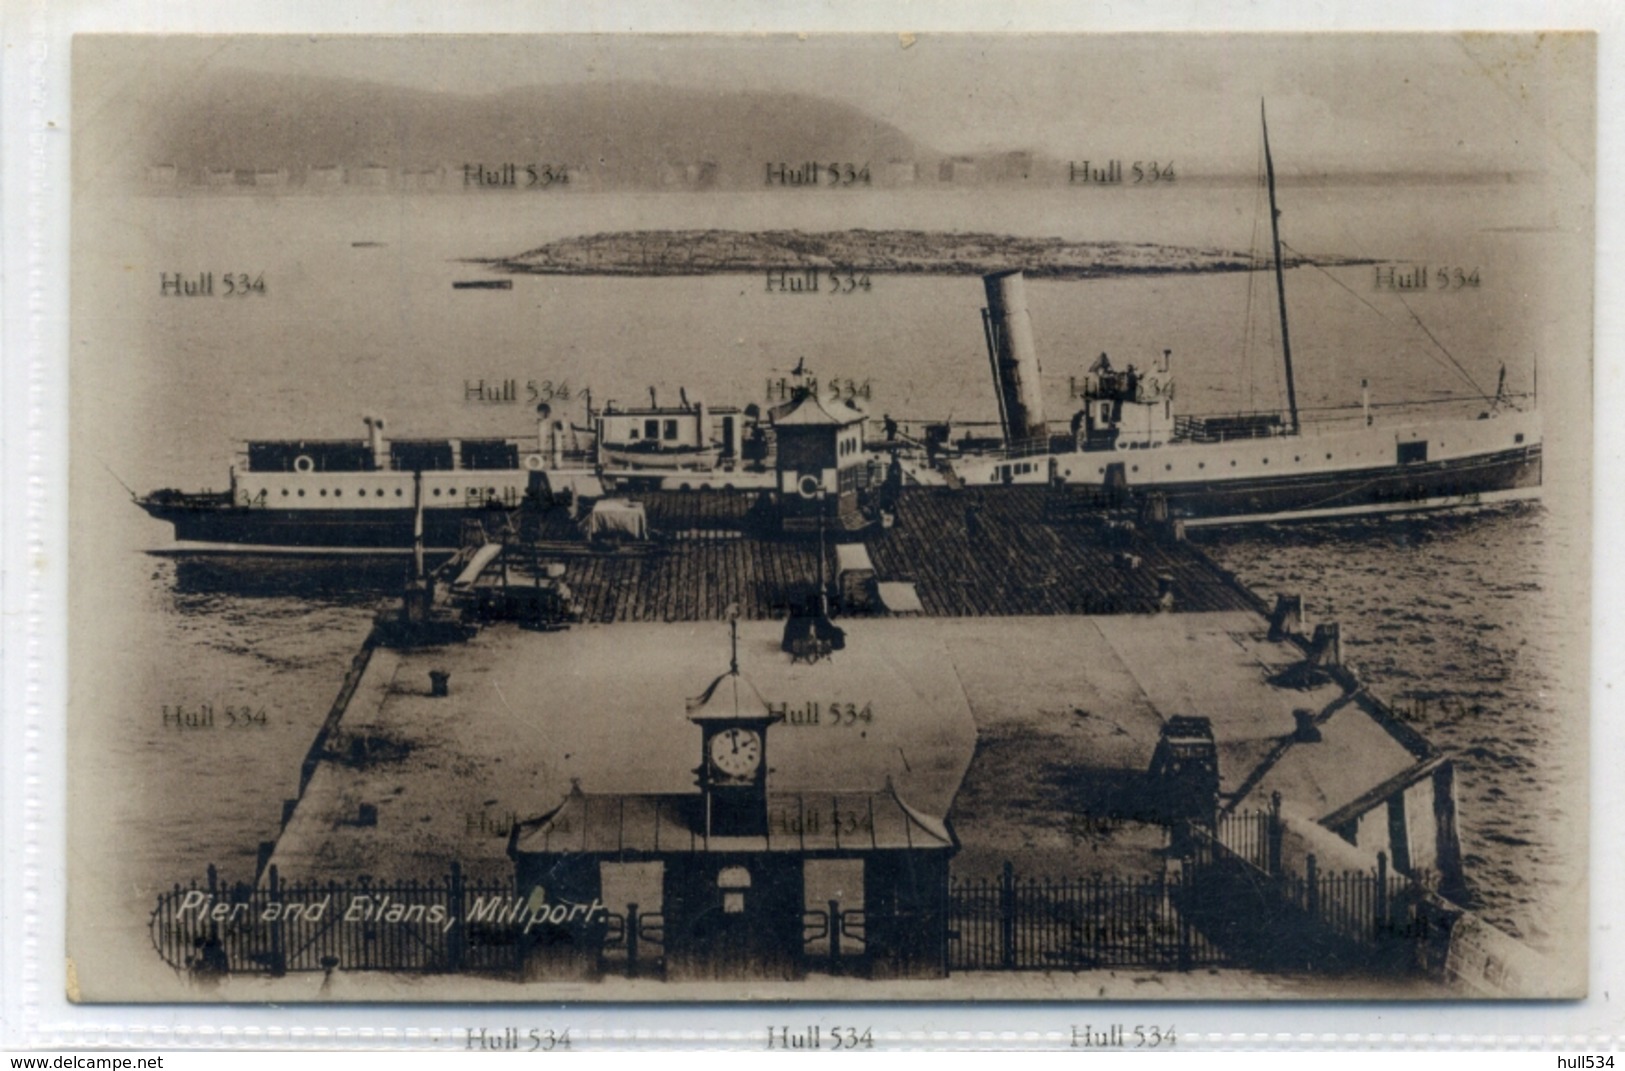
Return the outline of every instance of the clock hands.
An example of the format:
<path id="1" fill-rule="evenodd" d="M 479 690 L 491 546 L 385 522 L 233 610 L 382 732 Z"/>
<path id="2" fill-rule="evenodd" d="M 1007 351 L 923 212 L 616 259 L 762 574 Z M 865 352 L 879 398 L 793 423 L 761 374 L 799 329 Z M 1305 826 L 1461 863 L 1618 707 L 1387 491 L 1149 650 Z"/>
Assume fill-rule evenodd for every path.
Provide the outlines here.
<path id="1" fill-rule="evenodd" d="M 745 777 L 760 761 L 761 742 L 758 735 L 750 730 L 736 727 L 730 727 L 717 732 L 712 739 L 711 760 L 717 769 L 733 777 Z"/>

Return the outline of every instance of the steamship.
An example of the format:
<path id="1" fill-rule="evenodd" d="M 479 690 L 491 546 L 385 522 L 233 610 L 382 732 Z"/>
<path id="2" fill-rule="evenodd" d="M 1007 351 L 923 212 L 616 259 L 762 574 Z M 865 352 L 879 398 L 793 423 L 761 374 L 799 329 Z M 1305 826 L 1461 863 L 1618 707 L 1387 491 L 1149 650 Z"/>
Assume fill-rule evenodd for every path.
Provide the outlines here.
<path id="1" fill-rule="evenodd" d="M 1075 488 L 1106 505 L 1123 505 L 1155 495 L 1165 500 L 1170 515 L 1192 526 L 1329 518 L 1484 506 L 1540 496 L 1542 456 L 1539 412 L 1516 409 L 1499 390 L 1474 417 L 1376 421 L 1367 402 L 1354 416 L 1357 426 L 1301 424 L 1295 403 L 1280 412 L 1190 418 L 1176 413 L 1170 352 L 1147 369 L 1117 368 L 1102 354 L 1081 380 L 1082 405 L 1065 433 L 1051 434 L 1038 391 L 1039 362 L 1032 348 L 1020 275 L 988 276 L 986 324 L 1000 407 L 1001 442 L 953 441 L 948 425 L 926 426 L 926 450 L 904 458 L 905 470 L 916 483 L 969 485 L 1042 484 Z"/>
<path id="2" fill-rule="evenodd" d="M 1053 436 L 1043 414 L 1039 365 L 1020 272 L 985 276 L 984 332 L 996 390 L 1003 440 L 986 449 L 969 442 L 955 449 L 947 426 L 927 427 L 927 460 L 906 462 L 916 482 L 979 485 L 1039 483 L 1085 489 L 1110 505 L 1159 496 L 1171 516 L 1194 526 L 1470 508 L 1540 495 L 1542 440 L 1538 411 L 1519 409 L 1505 393 L 1505 369 L 1495 394 L 1474 417 L 1374 421 L 1366 388 L 1357 426 L 1302 424 L 1294 384 L 1274 177 L 1266 125 L 1263 136 L 1286 391 L 1286 411 L 1202 418 L 1176 415 L 1170 352 L 1146 369 L 1115 368 L 1103 353 L 1082 379 L 1082 404 L 1065 435 Z"/>

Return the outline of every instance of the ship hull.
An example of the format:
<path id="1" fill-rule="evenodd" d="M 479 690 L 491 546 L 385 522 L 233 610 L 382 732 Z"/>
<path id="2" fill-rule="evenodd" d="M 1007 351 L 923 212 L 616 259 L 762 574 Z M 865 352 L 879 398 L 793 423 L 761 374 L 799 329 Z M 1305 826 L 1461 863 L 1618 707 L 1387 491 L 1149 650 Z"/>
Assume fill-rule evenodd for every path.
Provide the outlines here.
<path id="1" fill-rule="evenodd" d="M 154 518 L 174 524 L 175 539 L 201 544 L 288 548 L 314 550 L 345 548 L 394 552 L 412 549 L 414 541 L 414 511 L 410 509 L 307 509 L 287 510 L 226 505 L 214 508 L 145 503 L 141 504 Z M 464 509 L 440 509 L 424 511 L 424 543 L 428 548 L 443 549 L 461 546 L 465 522 L 483 522 L 489 531 L 499 527 L 512 514 L 506 509 L 473 507 Z"/>
<path id="2" fill-rule="evenodd" d="M 1170 515 L 1191 525 L 1263 522 L 1466 508 L 1538 495 L 1543 471 L 1539 415 L 1513 412 L 1493 419 L 1436 422 L 1207 443 L 1172 442 L 1138 449 L 1093 450 L 1014 457 L 956 458 L 953 474 L 966 485 L 1062 483 L 1083 499 L 1118 509 L 1161 495 Z"/>
<path id="3" fill-rule="evenodd" d="M 1199 480 L 1116 487 L 1073 485 L 1074 494 L 1101 508 L 1124 508 L 1155 494 L 1164 498 L 1170 517 L 1184 520 L 1189 527 L 1321 519 L 1481 507 L 1540 496 L 1542 470 L 1541 446 L 1533 445 L 1481 456 L 1402 466 L 1385 466 L 1308 474 Z"/>
<path id="4" fill-rule="evenodd" d="M 1541 448 L 1537 445 L 1485 456 L 1398 467 L 1385 467 L 1331 474 L 1178 484 L 1156 488 L 1168 501 L 1169 514 L 1194 526 L 1320 519 L 1448 509 L 1464 509 L 1539 496 L 1541 480 Z"/>

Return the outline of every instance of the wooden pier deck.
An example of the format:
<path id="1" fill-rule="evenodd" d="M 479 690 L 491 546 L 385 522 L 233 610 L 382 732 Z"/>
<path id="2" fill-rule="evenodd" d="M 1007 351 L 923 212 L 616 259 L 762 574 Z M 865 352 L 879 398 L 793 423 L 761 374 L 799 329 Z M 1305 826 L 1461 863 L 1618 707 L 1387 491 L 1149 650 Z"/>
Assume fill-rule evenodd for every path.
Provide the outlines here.
<path id="1" fill-rule="evenodd" d="M 1144 532 L 1110 528 L 1100 512 L 1060 510 L 1046 487 L 1012 487 L 963 492 L 923 488 L 904 491 L 892 529 L 871 528 L 855 535 L 831 533 L 826 540 L 826 576 L 833 580 L 836 541 L 864 543 L 880 582 L 913 582 L 926 615 L 943 617 L 1147 613 L 1159 610 L 1159 577 L 1170 578 L 1174 611 L 1204 612 L 1254 609 L 1246 594 L 1199 552 L 1185 544 L 1153 539 Z M 635 496 L 644 505 L 654 541 L 614 550 L 597 549 L 582 541 L 574 521 L 556 511 L 526 534 L 537 539 L 541 558 L 566 562 L 566 579 L 588 623 L 720 620 L 735 603 L 747 620 L 783 617 L 791 605 L 805 600 L 816 584 L 818 539 L 780 536 L 757 517 L 749 494 L 709 491 L 656 491 Z"/>

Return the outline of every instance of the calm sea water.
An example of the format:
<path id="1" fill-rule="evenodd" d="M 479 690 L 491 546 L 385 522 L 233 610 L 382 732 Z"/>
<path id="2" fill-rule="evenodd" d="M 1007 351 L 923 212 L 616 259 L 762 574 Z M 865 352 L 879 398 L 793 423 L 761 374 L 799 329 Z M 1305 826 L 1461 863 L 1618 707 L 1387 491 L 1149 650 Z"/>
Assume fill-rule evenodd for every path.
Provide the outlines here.
<path id="1" fill-rule="evenodd" d="M 141 890 L 198 875 L 210 861 L 239 876 L 250 874 L 257 843 L 275 836 L 282 798 L 293 795 L 300 760 L 395 569 L 230 571 L 145 555 L 171 535 L 131 505 L 112 474 L 135 488 L 224 486 L 234 438 L 362 435 L 362 413 L 385 413 L 396 436 L 529 433 L 526 407 L 466 403 L 467 381 L 551 381 L 602 400 L 687 392 L 715 403 L 761 401 L 766 381 L 804 359 L 822 375 L 871 381 L 874 407 L 907 418 L 991 419 L 996 411 L 981 343 L 978 279 L 874 276 L 867 293 L 771 295 L 757 276 L 650 279 L 518 277 L 511 292 L 452 291 L 451 281 L 485 274 L 459 258 L 512 254 L 564 235 L 646 227 L 920 227 L 1245 248 L 1255 239 L 1250 192 L 1201 190 L 1163 196 L 1046 194 L 1003 200 L 952 194 L 824 200 L 696 195 L 496 201 L 473 199 L 165 198 L 86 205 L 76 222 L 73 414 L 74 712 L 76 830 L 107 849 L 114 886 Z M 1301 591 L 1314 618 L 1343 622 L 1347 654 L 1381 695 L 1414 697 L 1421 728 L 1458 758 L 1463 839 L 1476 895 L 1489 919 L 1540 944 L 1553 898 L 1585 862 L 1568 831 L 1583 830 L 1586 729 L 1584 665 L 1573 665 L 1575 606 L 1584 607 L 1588 530 L 1580 502 L 1590 435 L 1584 421 L 1548 419 L 1547 505 L 1409 522 L 1256 529 L 1203 536 L 1209 550 L 1262 592 Z M 1562 212 L 1518 186 L 1303 192 L 1282 217 L 1293 249 L 1479 270 L 1479 288 L 1399 298 L 1374 290 L 1371 267 L 1288 272 L 1301 405 L 1350 404 L 1367 377 L 1377 399 L 1444 397 L 1467 388 L 1417 326 L 1417 317 L 1475 381 L 1491 388 L 1502 363 L 1513 391 L 1539 385 L 1547 414 L 1583 399 L 1589 296 L 1567 285 L 1587 263 Z M 1067 381 L 1100 352 L 1147 363 L 1170 348 L 1185 412 L 1276 406 L 1280 380 L 1267 278 L 1229 275 L 1028 282 L 1052 418 L 1065 419 Z M 159 297 L 159 272 L 264 275 L 265 295 L 187 299 Z M 263 708 L 264 725 L 188 732 L 163 725 L 163 709 Z"/>

